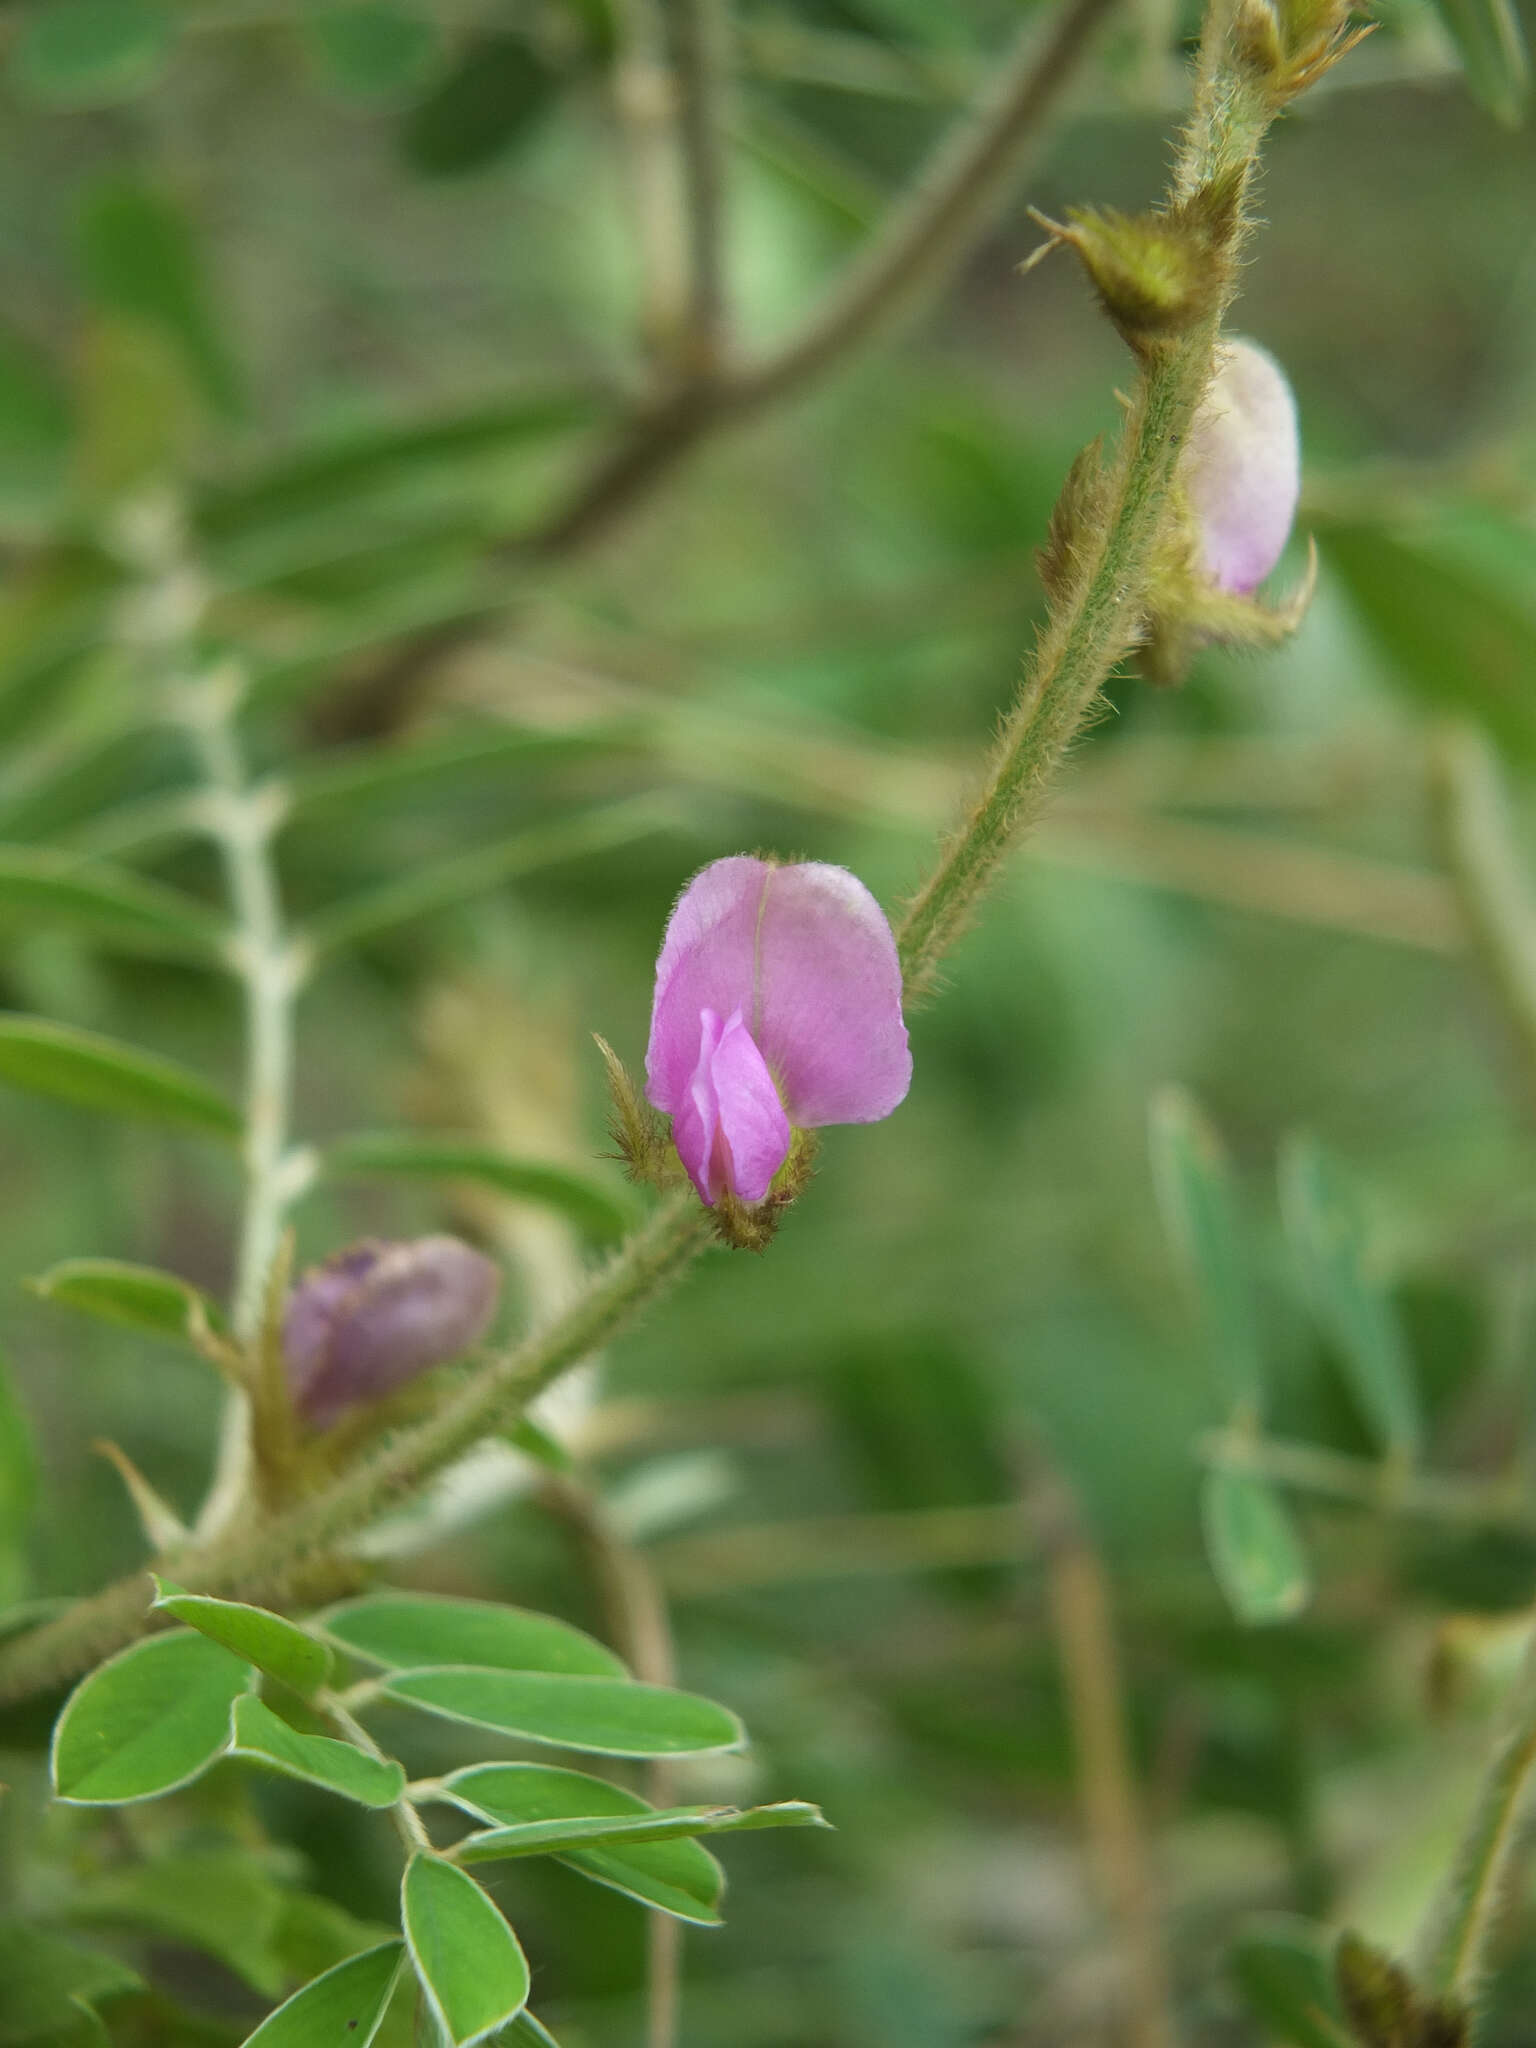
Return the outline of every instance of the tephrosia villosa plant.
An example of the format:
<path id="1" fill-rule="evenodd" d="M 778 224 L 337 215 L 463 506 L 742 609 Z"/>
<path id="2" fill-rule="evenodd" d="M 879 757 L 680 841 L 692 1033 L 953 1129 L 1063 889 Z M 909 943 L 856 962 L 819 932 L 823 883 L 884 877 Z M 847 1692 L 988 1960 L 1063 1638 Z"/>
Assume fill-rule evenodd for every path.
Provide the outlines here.
<path id="1" fill-rule="evenodd" d="M 1296 406 L 1274 358 L 1226 329 L 1249 236 L 1260 148 L 1273 121 L 1359 40 L 1342 0 L 1216 0 L 1201 35 L 1192 109 L 1165 198 L 1144 212 L 1076 211 L 1046 234 L 1078 257 L 1135 367 L 1118 444 L 1084 450 L 1063 488 L 1040 558 L 1050 609 L 971 804 L 909 900 L 888 915 L 848 868 L 725 846 L 681 887 L 659 947 L 643 1087 L 602 1039 L 618 1150 L 641 1197 L 591 1171 L 522 1161 L 485 1133 L 362 1132 L 311 1142 L 295 1112 L 295 1018 L 313 980 L 374 936 L 524 874 L 647 838 L 660 815 L 650 798 L 606 801 L 527 825 L 480 851 L 291 908 L 280 850 L 326 787 L 268 762 L 260 715 L 271 675 L 241 639 L 240 578 L 261 575 L 259 519 L 243 570 L 220 554 L 219 508 L 199 517 L 154 461 L 113 490 L 88 544 L 104 600 L 88 623 L 122 668 L 125 734 L 150 730 L 175 758 L 152 791 L 59 848 L 0 846 L 0 907 L 82 927 L 234 986 L 244 1015 L 244 1089 L 237 1105 L 188 1066 L 101 1033 L 14 1010 L 0 1016 L 0 1077 L 22 1089 L 185 1131 L 234 1151 L 244 1181 L 228 1309 L 179 1276 L 105 1257 L 63 1259 L 38 1284 L 54 1301 L 182 1343 L 223 1377 L 224 1419 L 203 1501 L 187 1518 L 113 1445 L 151 1557 L 106 1590 L 2 1622 L 0 1694 L 14 1703 L 72 1684 L 51 1732 L 54 1795 L 137 1829 L 145 1803 L 203 1794 L 241 1801 L 249 1772 L 319 1791 L 397 1838 L 396 1918 L 383 1926 L 333 1925 L 246 1971 L 269 2009 L 245 2035 L 263 2048 L 359 2047 L 413 2023 L 428 2042 L 550 2042 L 537 2003 L 537 1942 L 524 1945 L 481 1872 L 540 1855 L 639 1904 L 661 1925 L 718 1922 L 724 1877 L 706 1842 L 727 1834 L 824 1824 L 810 1801 L 690 1799 L 674 1765 L 739 1752 L 747 1737 L 732 1708 L 681 1688 L 622 1539 L 527 1411 L 717 1249 L 767 1251 L 792 1203 L 811 1204 L 818 1131 L 891 1118 L 923 1080 L 924 1002 L 1120 667 L 1174 684 L 1201 646 L 1276 647 L 1298 626 L 1312 588 L 1275 607 L 1257 595 L 1287 546 L 1300 490 Z M 531 589 L 543 565 L 617 517 L 692 446 L 770 401 L 870 330 L 917 274 L 960 252 L 1020 139 L 1104 12 L 1078 0 L 1016 59 L 852 275 L 777 353 L 738 357 L 723 324 L 712 9 L 679 8 L 672 60 L 685 116 L 670 140 L 688 176 L 686 289 L 647 307 L 653 386 L 618 422 L 567 500 L 494 556 L 494 574 Z M 378 1531 L 491 1444 L 510 1442 L 539 1462 L 548 1496 L 584 1533 L 618 1591 L 614 1647 L 560 1619 L 380 1575 Z M 1461 2040 L 1535 1742 L 1530 1681 L 1454 1877 L 1410 1966 L 1347 1942 L 1329 2012 L 1309 2037 L 1387 2048 Z M 548 1204 L 616 1246 L 521 1336 L 493 1339 L 503 1273 L 488 1251 L 444 1232 L 328 1244 L 296 1273 L 293 1216 L 301 1200 L 361 1175 L 489 1188 Z M 1283 1619 L 1305 1598 L 1305 1566 L 1260 1453 L 1258 1395 L 1245 1385 L 1212 1456 L 1205 1505 L 1212 1558 L 1248 1621 Z M 1412 1455 L 1415 1423 L 1392 1393 L 1393 1325 L 1362 1279 L 1325 1162 L 1304 1149 L 1286 1159 L 1286 1210 L 1341 1350 L 1356 1358 L 1393 1454 Z M 1251 1344 L 1216 1140 L 1186 1098 L 1166 1097 L 1156 1119 L 1160 1185 L 1182 1247 L 1223 1304 L 1230 1355 Z M 95 2004 L 142 1985 L 128 1965 L 37 1938 L 16 1948 L 54 2033 L 0 2038 L 100 2038 Z M 150 879 L 133 864 L 165 841 L 211 848 L 223 881 Z M 386 642 L 468 643 L 474 604 L 388 632 Z M 652 2043 L 671 2039 L 674 1953 L 652 1944 Z M 587 1019 L 625 1043 L 638 1036 L 646 995 L 634 986 L 629 1014 Z M 362 781 L 405 771 L 363 750 Z M 1158 1984 L 1156 1947 L 1142 1949 L 1143 1988 Z M 644 1794 L 606 1772 L 643 1766 Z"/>

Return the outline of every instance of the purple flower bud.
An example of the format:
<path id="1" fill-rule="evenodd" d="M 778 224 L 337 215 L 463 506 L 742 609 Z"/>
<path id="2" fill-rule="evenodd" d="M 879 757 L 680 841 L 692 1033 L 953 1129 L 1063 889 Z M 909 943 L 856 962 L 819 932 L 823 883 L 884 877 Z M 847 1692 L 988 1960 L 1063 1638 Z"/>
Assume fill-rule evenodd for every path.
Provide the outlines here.
<path id="1" fill-rule="evenodd" d="M 1218 347 L 1214 378 L 1195 420 L 1182 466 L 1182 479 L 1198 529 L 1200 556 L 1207 576 L 1220 588 L 1235 595 L 1248 596 L 1274 568 L 1289 536 L 1299 493 L 1299 435 L 1294 399 L 1282 370 L 1266 351 L 1246 340 L 1229 340 Z"/>
<path id="2" fill-rule="evenodd" d="M 793 1128 L 876 1121 L 891 1113 L 908 1092 L 912 1064 L 901 1009 L 901 973 L 890 925 L 869 891 L 847 870 L 821 862 L 782 866 L 739 855 L 714 862 L 691 880 L 672 913 L 660 953 L 647 1062 L 647 1093 L 654 1106 L 671 1115 L 678 1154 L 702 1200 L 711 1207 L 725 1191 L 748 1203 L 761 1202 L 789 1151 Z"/>
<path id="3" fill-rule="evenodd" d="M 494 1312 L 501 1282 L 497 1266 L 467 1245 L 446 1235 L 403 1242 L 364 1241 L 308 1272 L 290 1296 L 285 1315 L 284 1346 L 289 1383 L 298 1412 L 314 1427 L 325 1428 L 352 1405 L 382 1398 L 428 1368 L 461 1355 L 482 1335 Z"/>

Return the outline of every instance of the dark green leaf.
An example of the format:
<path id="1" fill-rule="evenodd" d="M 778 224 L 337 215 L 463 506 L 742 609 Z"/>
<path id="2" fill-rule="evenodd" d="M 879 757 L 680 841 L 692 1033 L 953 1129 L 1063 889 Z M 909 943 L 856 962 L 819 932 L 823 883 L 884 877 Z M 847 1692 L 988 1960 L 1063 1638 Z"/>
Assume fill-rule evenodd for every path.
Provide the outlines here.
<path id="1" fill-rule="evenodd" d="M 295 526 L 309 536 L 317 521 L 336 520 L 352 525 L 363 502 L 381 495 L 390 503 L 417 495 L 434 476 L 461 477 L 465 467 L 592 423 L 602 414 L 599 400 L 587 390 L 548 390 L 520 394 L 458 413 L 404 426 L 393 421 L 289 456 L 244 480 L 212 491 L 201 501 L 199 523 L 206 540 L 216 548 L 250 543 Z M 323 764 L 315 771 L 323 781 L 328 771 Z M 404 745 L 390 753 L 414 751 Z"/>
<path id="2" fill-rule="evenodd" d="M 26 1590 L 27 1576 L 22 1549 L 35 1495 L 35 1463 L 28 1419 L 17 1398 L 7 1361 L 0 1355 L 0 1608 L 10 1608 Z"/>
<path id="3" fill-rule="evenodd" d="M 610 1650 L 583 1632 L 550 1617 L 494 1603 L 421 1594 L 381 1593 L 346 1602 L 316 1617 L 311 1625 L 350 1652 L 390 1669 L 418 1668 L 427 1665 L 469 1665 L 492 1670 L 547 1672 L 623 1678 L 626 1668 Z"/>
<path id="4" fill-rule="evenodd" d="M 1310 1595 L 1310 1572 L 1288 1510 L 1279 1494 L 1264 1478 L 1219 1466 L 1207 1472 L 1202 1485 L 1202 1518 L 1208 1555 L 1217 1580 L 1238 1619 L 1257 1627 L 1293 1619 L 1303 1610 Z"/>
<path id="5" fill-rule="evenodd" d="M 82 218 L 82 251 L 87 280 L 94 295 L 107 307 L 149 325 L 176 346 L 208 400 L 228 416 L 240 411 L 240 383 L 213 317 L 211 298 L 191 232 L 181 214 L 158 194 L 136 183 L 114 180 L 94 189 Z"/>
<path id="6" fill-rule="evenodd" d="M 1315 1924 L 1293 1916 L 1275 1914 L 1251 1921 L 1233 1945 L 1231 1969 L 1249 2011 L 1269 2036 L 1298 2048 L 1349 2048 L 1352 2039 L 1343 2024 L 1334 1978 L 1331 1933 Z"/>
<path id="7" fill-rule="evenodd" d="M 395 0 L 355 0 L 355 4 L 327 5 L 306 11 L 301 25 L 321 78 L 341 96 L 361 102 L 391 99 L 420 85 L 442 49 L 438 29 L 431 15 Z"/>
<path id="8" fill-rule="evenodd" d="M 566 758 L 583 759 L 634 740 L 643 728 L 640 720 L 584 724 L 578 732 L 545 731 L 506 724 L 462 724 L 421 739 L 388 744 L 337 748 L 301 764 L 287 780 L 291 822 L 351 820 L 377 812 L 401 811 L 436 797 L 452 804 L 470 783 L 488 790 L 506 787 L 505 769 L 525 763 L 536 773 Z"/>
<path id="9" fill-rule="evenodd" d="M 0 504 L 6 515 L 28 529 L 45 527 L 65 487 L 73 423 L 72 408 L 52 361 L 14 335 L 0 330 Z"/>
<path id="10" fill-rule="evenodd" d="M 23 2048 L 23 2043 L 105 2041 L 103 2030 L 88 2028 L 89 2013 L 97 2002 L 140 1989 L 143 1980 L 115 1959 L 81 1948 L 50 1933 L 10 1921 L 0 1925 L 0 2048 Z"/>
<path id="11" fill-rule="evenodd" d="M 150 0 L 50 0 L 23 10 L 11 59 L 11 78 L 18 91 L 42 105 L 68 109 L 103 105 L 131 97 L 154 83 L 162 72 L 174 28 L 168 10 Z"/>
<path id="12" fill-rule="evenodd" d="M 213 1331 L 221 1330 L 224 1320 L 215 1305 L 199 1290 L 177 1276 L 147 1267 L 115 1260 L 80 1258 L 60 1262 L 28 1283 L 36 1294 L 98 1318 L 178 1342 L 189 1342 L 200 1321 Z"/>
<path id="13" fill-rule="evenodd" d="M 154 1122 L 186 1126 L 236 1140 L 242 1133 L 242 1120 L 236 1110 L 200 1077 L 160 1057 L 100 1035 L 38 1017 L 0 1012 L 0 1081 L 92 1109 Z"/>
<path id="14" fill-rule="evenodd" d="M 404 1961 L 404 1944 L 392 1940 L 337 1965 L 288 1999 L 247 2038 L 244 2048 L 372 2048 Z"/>
<path id="15" fill-rule="evenodd" d="M 1530 90 L 1530 65 L 1519 17 L 1510 0 L 1433 0 L 1433 5 L 1462 62 L 1469 89 L 1483 107 L 1506 125 L 1517 126 L 1523 117 Z"/>
<path id="16" fill-rule="evenodd" d="M 1262 1357 L 1248 1267 L 1227 1167 L 1218 1136 L 1191 1097 L 1183 1089 L 1167 1088 L 1153 1098 L 1150 1121 L 1153 1176 L 1164 1223 L 1196 1293 L 1232 1404 L 1255 1418 L 1263 1407 Z"/>
<path id="17" fill-rule="evenodd" d="M 225 1965 L 265 1997 L 275 1997 L 283 1988 L 286 1973 L 272 1943 L 282 1913 L 283 1891 L 247 1850 L 223 1848 L 160 1855 L 143 1862 L 124 1862 L 106 1870 L 79 1875 L 71 1889 L 67 1910 L 79 1922 L 144 1931 L 203 1951 Z"/>
<path id="18" fill-rule="evenodd" d="M 441 1716 L 539 1743 L 613 1756 L 644 1757 L 738 1749 L 746 1738 L 736 1717 L 711 1701 L 684 1692 L 611 1679 L 452 1667 L 391 1673 L 384 1688 L 390 1698 Z"/>
<path id="19" fill-rule="evenodd" d="M 382 1132 L 360 1134 L 335 1141 L 323 1154 L 322 1169 L 330 1178 L 387 1177 L 466 1181 L 556 1210 L 601 1242 L 616 1240 L 637 1221 L 637 1211 L 620 1186 L 608 1187 L 596 1176 L 535 1159 L 521 1159 L 492 1146 L 456 1136 Z"/>
<path id="20" fill-rule="evenodd" d="M 1435 710 L 1480 719 L 1513 757 L 1528 764 L 1536 760 L 1536 697 L 1528 686 L 1536 658 L 1536 552 L 1528 532 L 1508 534 L 1512 546 L 1489 545 L 1495 535 L 1474 530 L 1475 547 L 1464 551 L 1455 544 L 1465 520 L 1400 531 L 1362 525 L 1326 527 L 1322 536 L 1326 555 L 1375 638 L 1391 658 L 1397 681 L 1419 702 Z M 1509 557 L 1513 551 L 1526 562 L 1524 573 Z"/>
<path id="21" fill-rule="evenodd" d="M 543 2025 L 526 2008 L 511 2023 L 499 2038 L 502 2048 L 513 2048 L 513 2044 L 526 2044 L 526 2048 L 559 2048 L 559 2044 Z"/>
<path id="22" fill-rule="evenodd" d="M 409 1951 L 423 1991 L 452 2048 L 468 2048 L 507 2024 L 526 2003 L 529 1987 L 528 1966 L 511 1927 L 475 1881 L 434 1855 L 418 1854 L 409 1861 L 402 1886 L 402 1923 Z"/>
<path id="23" fill-rule="evenodd" d="M 309 924 L 307 939 L 316 952 L 332 951 L 426 916 L 433 915 L 551 865 L 611 850 L 675 826 L 673 811 L 652 796 L 625 799 L 521 832 L 491 846 L 424 865 L 417 871 L 320 912 Z"/>
<path id="24" fill-rule="evenodd" d="M 252 1684 L 250 1666 L 204 1636 L 185 1630 L 154 1636 L 130 1646 L 88 1676 L 68 1699 L 55 1731 L 52 1755 L 53 1783 L 59 1798 L 82 1804 L 121 1804 L 154 1797 L 194 1780 L 228 1745 L 231 1703 Z"/>
<path id="25" fill-rule="evenodd" d="M 25 920 L 79 929 L 130 952 L 218 961 L 223 937 L 221 921 L 193 900 L 122 870 L 47 849 L 0 846 L 0 920 Z"/>
<path id="26" fill-rule="evenodd" d="M 189 1593 L 156 1579 L 158 1595 L 155 1605 L 306 1697 L 328 1682 L 333 1658 L 326 1646 L 283 1617 L 246 1604 Z"/>
<path id="27" fill-rule="evenodd" d="M 504 156 L 529 135 L 557 98 L 562 80 L 523 37 L 510 34 L 480 36 L 467 47 L 455 68 L 409 115 L 402 138 L 406 157 L 415 170 L 430 176 L 455 176 L 478 170 Z"/>
<path id="28" fill-rule="evenodd" d="M 1283 1144 L 1280 1161 L 1281 1214 L 1316 1316 L 1347 1374 L 1359 1409 L 1382 1449 L 1411 1462 L 1419 1453 L 1422 1431 L 1417 1392 L 1404 1336 L 1392 1302 L 1368 1268 L 1365 1224 L 1355 1192 L 1333 1161 L 1309 1138 L 1295 1136 Z"/>
<path id="29" fill-rule="evenodd" d="M 376 1758 L 346 1741 L 304 1734 L 291 1728 L 252 1694 L 236 1699 L 233 1711 L 233 1755 L 262 1763 L 282 1774 L 321 1786 L 366 1807 L 383 1808 L 398 1804 L 407 1779 L 400 1763 Z"/>

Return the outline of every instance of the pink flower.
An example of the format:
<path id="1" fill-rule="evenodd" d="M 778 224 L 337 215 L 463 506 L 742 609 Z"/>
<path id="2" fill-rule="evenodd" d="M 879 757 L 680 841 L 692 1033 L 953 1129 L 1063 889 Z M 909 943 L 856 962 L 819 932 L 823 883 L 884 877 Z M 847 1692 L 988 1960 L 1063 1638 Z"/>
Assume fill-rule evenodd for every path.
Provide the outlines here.
<path id="1" fill-rule="evenodd" d="M 1239 338 L 1218 347 L 1216 372 L 1193 426 L 1182 466 L 1182 478 L 1196 522 L 1204 571 L 1219 588 L 1235 595 L 1248 596 L 1274 568 L 1289 536 L 1299 494 L 1299 440 L 1295 404 L 1285 376 L 1273 358 L 1257 345 Z"/>
<path id="2" fill-rule="evenodd" d="M 869 891 L 847 870 L 821 862 L 779 866 L 746 855 L 715 861 L 692 879 L 672 912 L 659 959 L 647 1062 L 647 1096 L 671 1117 L 678 1154 L 702 1200 L 712 1207 L 724 1191 L 749 1204 L 762 1201 L 789 1151 L 792 1129 L 880 1120 L 903 1100 L 910 1084 L 911 1060 L 901 1009 L 901 973 L 890 925 Z"/>

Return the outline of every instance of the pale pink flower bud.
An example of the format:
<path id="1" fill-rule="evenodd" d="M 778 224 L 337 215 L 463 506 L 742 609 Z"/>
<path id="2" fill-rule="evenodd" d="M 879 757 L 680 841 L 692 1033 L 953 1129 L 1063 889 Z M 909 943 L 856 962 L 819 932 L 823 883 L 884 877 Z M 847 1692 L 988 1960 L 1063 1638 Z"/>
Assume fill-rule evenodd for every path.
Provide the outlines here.
<path id="1" fill-rule="evenodd" d="M 726 1192 L 749 1204 L 762 1201 L 789 1151 L 793 1128 L 876 1121 L 891 1113 L 908 1092 L 912 1065 L 901 1009 L 902 975 L 889 923 L 868 890 L 848 870 L 820 862 L 779 866 L 746 855 L 717 860 L 692 879 L 672 913 L 659 960 L 647 1063 L 647 1093 L 653 1105 L 671 1115 L 678 1154 L 702 1200 L 711 1207 Z"/>
<path id="2" fill-rule="evenodd" d="M 364 1241 L 307 1273 L 288 1299 L 284 1331 L 285 1363 L 296 1409 L 312 1426 L 327 1428 L 346 1408 L 386 1396 L 426 1369 L 459 1356 L 480 1338 L 492 1318 L 499 1293 L 500 1274 L 494 1263 L 456 1238 L 436 1236 L 405 1242 Z"/>
<path id="3" fill-rule="evenodd" d="M 1218 345 L 1215 376 L 1196 417 L 1182 464 L 1182 480 L 1197 527 L 1201 563 L 1209 579 L 1226 593 L 1250 595 L 1276 565 L 1290 532 L 1299 494 L 1299 433 L 1294 399 L 1282 370 L 1265 349 L 1237 338 Z"/>

